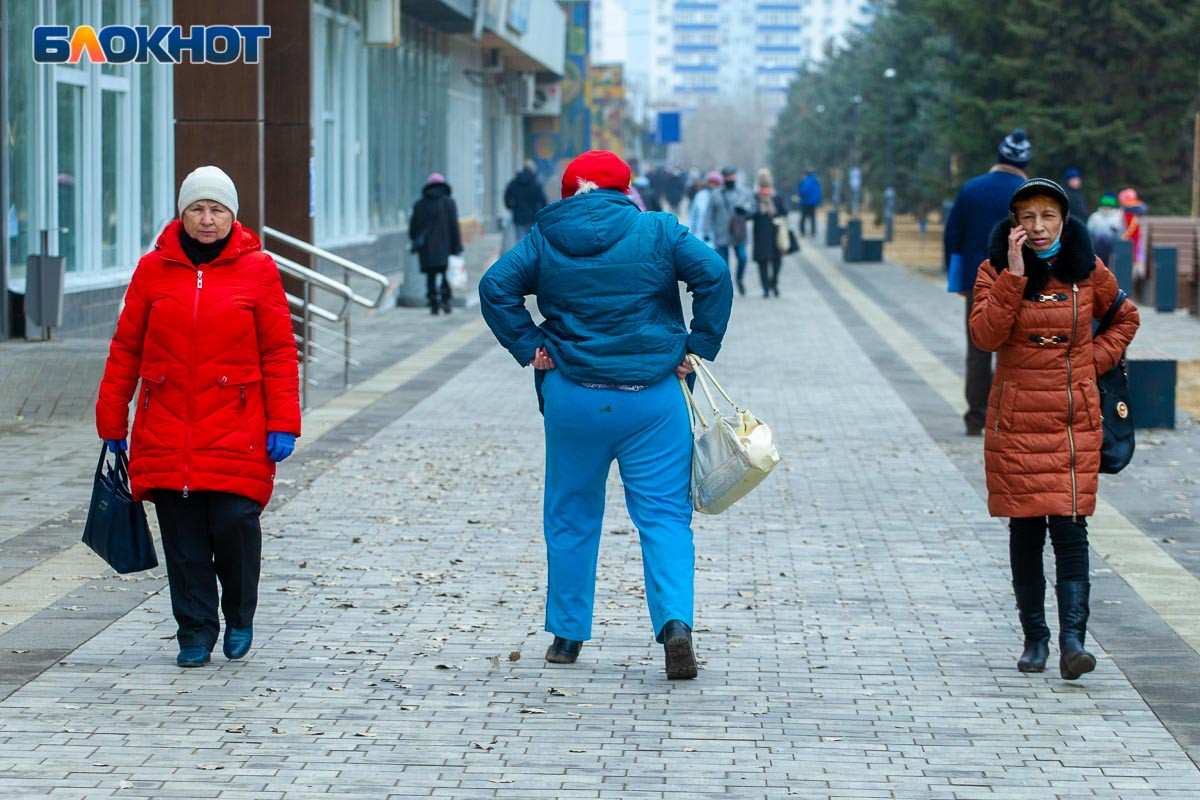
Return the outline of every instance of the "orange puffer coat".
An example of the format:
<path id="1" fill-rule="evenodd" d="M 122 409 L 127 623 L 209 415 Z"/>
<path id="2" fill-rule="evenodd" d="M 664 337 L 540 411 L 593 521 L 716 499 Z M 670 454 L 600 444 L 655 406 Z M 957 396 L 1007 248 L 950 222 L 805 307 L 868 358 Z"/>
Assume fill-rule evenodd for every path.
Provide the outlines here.
<path id="1" fill-rule="evenodd" d="M 288 305 L 275 262 L 262 249 L 257 235 L 235 222 L 227 246 L 211 263 L 193 266 L 180 245 L 181 222 L 175 219 L 160 235 L 155 250 L 142 257 L 133 275 L 107 360 L 96 409 L 97 429 L 101 439 L 125 439 L 128 423 L 128 406 L 140 378 L 141 385 L 130 444 L 130 479 L 135 499 L 153 500 L 153 489 L 222 491 L 246 496 L 265 506 L 272 493 L 275 468 L 264 448 L 268 430 L 300 435 L 298 357 Z"/>
<path id="2" fill-rule="evenodd" d="M 1061 250 L 1050 267 L 1026 248 L 1024 277 L 1017 277 L 1007 270 L 1007 242 L 1012 223 L 1003 220 L 992 233 L 988 260 L 981 265 L 974 289 L 974 303 L 969 322 L 971 336 L 978 348 L 997 352 L 997 368 L 989 398 L 985 434 L 985 465 L 989 514 L 1000 517 L 1088 516 L 1094 513 L 1103 434 L 1096 376 L 1113 366 L 1132 339 L 1139 325 L 1139 314 L 1130 300 L 1123 303 L 1106 333 L 1093 339 L 1092 320 L 1102 318 L 1119 292 L 1115 277 L 1094 254 L 1086 227 L 1070 218 L 1064 227 Z"/>

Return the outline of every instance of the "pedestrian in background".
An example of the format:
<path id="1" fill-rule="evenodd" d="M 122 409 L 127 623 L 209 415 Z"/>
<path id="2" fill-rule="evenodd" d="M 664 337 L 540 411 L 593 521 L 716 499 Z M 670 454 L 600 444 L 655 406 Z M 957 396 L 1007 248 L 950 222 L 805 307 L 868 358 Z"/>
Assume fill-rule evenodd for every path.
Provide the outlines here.
<path id="1" fill-rule="evenodd" d="M 452 293 L 446 274 L 450 256 L 462 254 L 463 249 L 456 205 L 452 197 L 452 190 L 442 174 L 432 173 L 422 189 L 422 196 L 414 205 L 410 219 L 408 232 L 413 252 L 418 254 L 421 272 L 427 277 L 427 299 L 432 315 L 451 312 Z"/>
<path id="2" fill-rule="evenodd" d="M 1071 209 L 1071 216 L 1082 224 L 1086 226 L 1089 218 L 1089 207 L 1083 187 L 1083 182 L 1080 170 L 1076 168 L 1070 168 L 1064 171 L 1065 188 Z"/>
<path id="3" fill-rule="evenodd" d="M 709 199 L 705 216 L 705 225 L 706 241 L 728 265 L 731 239 L 730 221 L 734 215 L 734 209 L 729 195 L 725 190 L 723 174 L 712 170 L 706 177 Z"/>
<path id="4" fill-rule="evenodd" d="M 653 185 L 651 180 L 647 176 L 643 175 L 637 177 L 633 182 L 634 187 L 638 190 L 642 199 L 646 211 L 650 211 L 661 212 L 663 209 L 659 194 Z"/>
<path id="5" fill-rule="evenodd" d="M 181 184 L 177 205 L 180 216 L 163 230 L 153 251 L 142 257 L 132 277 L 107 359 L 96 408 L 97 431 L 113 452 L 126 449 L 129 403 L 141 379 L 141 393 L 135 411 L 128 471 L 134 500 L 154 502 L 166 561 L 173 614 L 178 625 L 179 667 L 199 667 L 208 662 L 221 628 L 218 613 L 218 580 L 225 623 L 223 650 L 228 659 L 242 659 L 251 648 L 260 574 L 261 548 L 260 513 L 271 497 L 276 463 L 291 455 L 300 429 L 298 358 L 289 308 L 275 263 L 261 248 L 260 238 L 237 222 L 238 196 L 231 178 L 216 166 L 203 166 L 190 173 Z"/>
<path id="6" fill-rule="evenodd" d="M 1147 207 L 1140 199 L 1135 189 L 1130 187 L 1123 190 L 1117 195 L 1123 212 L 1125 227 L 1122 239 L 1132 241 L 1133 251 L 1133 276 L 1142 281 L 1147 275 L 1145 243 L 1142 237 L 1141 218 L 1147 214 Z"/>
<path id="7" fill-rule="evenodd" d="M 532 235 L 496 262 L 482 278 L 479 289 L 482 313 L 491 330 L 521 366 L 533 366 L 546 436 L 546 472 L 543 519 L 548 561 L 546 630 L 555 636 L 545 656 L 551 663 L 574 663 L 584 642 L 591 638 L 598 548 L 602 530 L 607 475 L 614 460 L 619 464 L 629 514 L 640 533 L 648 605 L 654 636 L 665 648 L 667 678 L 692 678 L 698 673 L 693 644 L 694 560 L 689 493 L 692 446 L 689 413 L 677 379 L 691 372 L 688 353 L 710 360 L 718 354 L 731 311 L 732 287 L 727 266 L 669 213 L 640 213 L 626 194 L 631 172 L 622 160 L 608 151 L 589 151 L 570 162 L 562 180 L 562 200 L 542 210 Z M 690 333 L 685 325 L 678 289 L 681 280 L 692 294 Z M 534 294 L 545 322 L 535 324 L 524 304 Z"/>
<path id="8" fill-rule="evenodd" d="M 708 212 L 713 195 L 721 181 L 718 173 L 716 183 L 712 182 L 714 173 L 710 172 L 706 177 L 706 182 L 690 197 L 689 214 L 689 228 L 694 236 L 710 246 L 712 242 L 712 234 L 709 228 L 709 219 Z"/>
<path id="9" fill-rule="evenodd" d="M 736 284 L 739 295 L 745 295 L 744 279 L 747 263 L 746 243 L 748 238 L 748 221 L 756 201 L 748 192 L 737 185 L 737 170 L 733 167 L 726 167 L 721 171 L 724 182 L 722 193 L 732 211 L 729 222 L 730 241 L 729 245 L 736 257 Z"/>
<path id="10" fill-rule="evenodd" d="M 965 396 L 968 408 L 963 417 L 967 436 L 982 435 L 987 409 L 988 393 L 992 384 L 992 354 L 975 346 L 969 331 L 969 321 L 973 304 L 973 290 L 979 265 L 987 258 L 990 236 L 995 224 L 1008 216 L 1011 196 L 1027 178 L 1024 169 L 1031 157 L 1031 144 L 1024 130 L 1015 129 L 1001 141 L 997 149 L 997 161 L 986 174 L 970 179 L 961 189 L 944 225 L 944 257 L 949 276 L 948 291 L 957 292 L 965 297 L 964 327 L 966 331 Z"/>
<path id="11" fill-rule="evenodd" d="M 1051 180 L 1035 179 L 1025 182 L 1010 199 L 1011 218 L 998 224 L 990 239 L 988 260 L 981 266 L 975 287 L 976 302 L 970 318 L 970 332 L 979 348 L 998 352 L 997 371 L 988 401 L 985 465 L 989 514 L 1009 518 L 1012 581 L 1025 641 L 1017 668 L 1024 672 L 1041 672 L 1046 664 L 1050 634 L 1044 611 L 1043 547 L 1048 529 L 1055 554 L 1061 677 L 1070 681 L 1095 668 L 1095 658 L 1084 647 L 1090 592 L 1086 519 L 1095 509 L 1103 430 L 1097 376 L 1116 364 L 1140 325 L 1138 311 L 1130 301 L 1122 302 L 1105 333 L 1093 338 L 1093 321 L 1104 317 L 1120 291 L 1114 276 L 1094 255 L 1086 228 L 1071 216 L 1067 192 Z"/>
<path id="12" fill-rule="evenodd" d="M 686 175 L 677 167 L 671 167 L 666 179 L 665 197 L 671 213 L 678 215 L 681 210 L 681 205 L 688 185 Z"/>
<path id="13" fill-rule="evenodd" d="M 537 212 L 548 203 L 543 187 L 537 177 L 536 164 L 528 159 L 523 167 L 507 185 L 504 195 L 505 207 L 511 211 L 516 243 L 524 239 L 533 223 Z"/>
<path id="14" fill-rule="evenodd" d="M 765 166 L 756 172 L 756 202 L 753 217 L 753 257 L 758 267 L 764 297 L 779 296 L 778 281 L 783 255 L 778 246 L 777 225 L 786 223 L 786 207 L 781 197 L 776 194 L 772 174 Z"/>
<path id="15" fill-rule="evenodd" d="M 822 184 L 813 169 L 809 169 L 799 185 L 797 192 L 800 202 L 801 215 L 800 220 L 800 236 L 805 236 L 806 222 L 810 231 L 808 235 L 815 238 L 816 234 L 816 212 L 823 200 Z"/>
<path id="16" fill-rule="evenodd" d="M 1120 240 L 1125 230 L 1124 216 L 1121 211 L 1116 197 L 1110 192 L 1101 196 L 1097 210 L 1088 217 L 1087 227 L 1092 239 L 1093 246 L 1096 254 L 1107 266 L 1111 264 L 1111 253 L 1115 242 Z"/>

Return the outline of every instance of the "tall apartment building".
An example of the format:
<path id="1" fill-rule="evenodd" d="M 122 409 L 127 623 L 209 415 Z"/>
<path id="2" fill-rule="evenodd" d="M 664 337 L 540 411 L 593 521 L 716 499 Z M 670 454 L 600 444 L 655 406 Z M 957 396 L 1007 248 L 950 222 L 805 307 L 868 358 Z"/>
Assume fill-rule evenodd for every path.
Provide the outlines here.
<path id="1" fill-rule="evenodd" d="M 787 88 L 797 69 L 811 61 L 820 61 L 829 49 L 838 46 L 855 25 L 866 23 L 877 13 L 877 5 L 849 0 L 593 0 L 594 40 L 606 54 L 617 51 L 607 40 L 618 31 L 606 26 L 606 15 L 620 16 L 619 27 L 625 28 L 627 69 L 646 82 L 651 104 L 664 107 L 697 108 L 706 98 L 738 104 L 749 103 L 770 109 L 782 107 Z"/>

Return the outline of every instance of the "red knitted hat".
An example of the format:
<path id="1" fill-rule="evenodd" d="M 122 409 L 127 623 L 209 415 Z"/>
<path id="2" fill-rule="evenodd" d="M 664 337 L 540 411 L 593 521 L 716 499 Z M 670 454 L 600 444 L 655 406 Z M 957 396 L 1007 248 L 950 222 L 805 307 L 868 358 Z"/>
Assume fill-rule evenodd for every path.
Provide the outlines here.
<path id="1" fill-rule="evenodd" d="M 628 195 L 631 177 L 631 170 L 628 164 L 612 152 L 601 150 L 593 150 L 584 153 L 572 160 L 568 165 L 563 175 L 561 189 L 563 198 L 571 197 L 578 193 L 600 189 L 613 189 Z"/>

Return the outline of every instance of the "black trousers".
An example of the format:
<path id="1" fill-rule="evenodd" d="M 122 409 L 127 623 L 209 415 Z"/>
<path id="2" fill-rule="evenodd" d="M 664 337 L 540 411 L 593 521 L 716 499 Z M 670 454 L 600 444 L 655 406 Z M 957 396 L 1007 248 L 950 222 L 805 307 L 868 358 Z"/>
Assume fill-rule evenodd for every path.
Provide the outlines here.
<path id="1" fill-rule="evenodd" d="M 757 261 L 760 276 L 760 280 L 763 290 L 765 296 L 772 292 L 778 295 L 778 278 L 781 266 L 782 256 L 776 256 L 768 261 Z"/>
<path id="2" fill-rule="evenodd" d="M 218 579 L 222 590 L 220 605 L 227 627 L 242 628 L 251 626 L 257 604 L 262 542 L 260 523 L 261 510 L 257 502 L 240 495 L 222 492 L 192 491 L 186 499 L 179 491 L 154 490 L 154 499 L 166 560 L 173 615 L 178 625 L 177 638 L 180 647 L 198 645 L 212 649 L 216 644 L 220 627 L 218 615 Z"/>
<path id="3" fill-rule="evenodd" d="M 804 237 L 806 228 L 806 221 L 810 232 L 809 236 L 816 237 L 816 206 L 812 205 L 801 205 L 800 226 L 800 235 Z"/>
<path id="4" fill-rule="evenodd" d="M 966 428 L 970 431 L 981 431 L 986 423 L 987 404 L 993 378 L 992 353 L 975 347 L 969 329 L 969 322 L 973 301 L 973 290 L 967 293 L 965 305 L 966 333 L 965 395 L 968 408 L 963 418 Z"/>
<path id="5" fill-rule="evenodd" d="M 1010 519 L 1010 560 L 1014 584 L 1023 586 L 1038 585 L 1044 580 L 1042 555 L 1048 528 L 1055 555 L 1056 581 L 1089 581 L 1089 560 L 1086 518 L 1080 517 L 1075 521 L 1070 517 L 1044 516 Z"/>
<path id="6" fill-rule="evenodd" d="M 452 298 L 451 288 L 448 282 L 446 267 L 437 271 L 426 273 L 427 289 L 427 299 L 431 307 L 436 307 L 440 305 L 449 305 Z"/>

